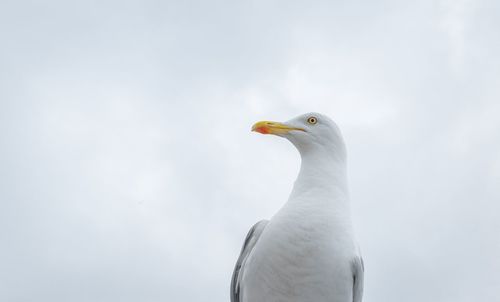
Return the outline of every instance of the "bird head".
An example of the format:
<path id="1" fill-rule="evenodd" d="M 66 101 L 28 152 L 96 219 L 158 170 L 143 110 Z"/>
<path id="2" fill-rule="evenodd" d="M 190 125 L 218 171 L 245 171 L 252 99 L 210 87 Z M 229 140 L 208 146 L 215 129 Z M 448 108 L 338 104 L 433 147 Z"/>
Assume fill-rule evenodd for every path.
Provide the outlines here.
<path id="1" fill-rule="evenodd" d="M 251 130 L 264 134 L 271 134 L 286 138 L 293 143 L 302 155 L 314 152 L 325 152 L 336 155 L 338 157 L 345 158 L 345 146 L 338 126 L 328 116 L 313 112 L 301 115 L 285 122 L 261 121 L 254 124 Z"/>

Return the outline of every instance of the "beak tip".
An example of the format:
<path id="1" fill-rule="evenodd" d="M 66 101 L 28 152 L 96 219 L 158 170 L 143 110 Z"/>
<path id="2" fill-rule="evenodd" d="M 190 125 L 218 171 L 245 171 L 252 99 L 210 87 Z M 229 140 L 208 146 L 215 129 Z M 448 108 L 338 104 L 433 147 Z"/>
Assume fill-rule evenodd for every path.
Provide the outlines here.
<path id="1" fill-rule="evenodd" d="M 261 132 L 261 131 L 263 128 L 262 122 L 258 122 L 253 125 L 252 124 L 251 131 L 252 132 Z"/>

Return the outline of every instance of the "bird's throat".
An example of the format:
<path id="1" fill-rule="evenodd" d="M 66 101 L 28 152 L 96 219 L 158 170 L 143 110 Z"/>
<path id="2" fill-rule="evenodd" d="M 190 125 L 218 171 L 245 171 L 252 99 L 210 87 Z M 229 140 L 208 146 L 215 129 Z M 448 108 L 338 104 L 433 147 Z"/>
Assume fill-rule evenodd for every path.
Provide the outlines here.
<path id="1" fill-rule="evenodd" d="M 326 206 L 336 211 L 345 212 L 349 215 L 349 204 L 346 169 L 346 161 L 327 154 L 313 153 L 301 154 L 301 166 L 291 194 L 288 203 L 306 203 L 310 204 L 319 203 L 324 204 L 322 207 Z"/>

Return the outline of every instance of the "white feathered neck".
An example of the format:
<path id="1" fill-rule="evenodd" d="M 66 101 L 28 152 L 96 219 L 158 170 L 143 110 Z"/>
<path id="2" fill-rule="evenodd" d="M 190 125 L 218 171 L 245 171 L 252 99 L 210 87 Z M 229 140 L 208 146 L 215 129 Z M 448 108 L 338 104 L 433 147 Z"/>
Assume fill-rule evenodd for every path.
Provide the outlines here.
<path id="1" fill-rule="evenodd" d="M 346 151 L 343 141 L 339 140 L 336 144 L 332 143 L 328 145 L 324 145 L 316 143 L 305 146 L 295 144 L 301 156 L 301 165 L 299 173 L 292 190 L 287 205 L 296 205 L 316 207 L 322 210 L 330 210 L 342 216 L 350 217 L 349 197 L 347 183 Z"/>

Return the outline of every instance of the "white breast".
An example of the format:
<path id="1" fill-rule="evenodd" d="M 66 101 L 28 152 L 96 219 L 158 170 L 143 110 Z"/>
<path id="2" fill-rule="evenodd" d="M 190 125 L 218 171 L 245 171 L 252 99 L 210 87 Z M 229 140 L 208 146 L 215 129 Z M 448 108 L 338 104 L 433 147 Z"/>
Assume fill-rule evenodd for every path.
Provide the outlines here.
<path id="1" fill-rule="evenodd" d="M 335 213 L 324 207 L 319 211 L 317 207 L 305 206 L 290 203 L 294 206 L 285 206 L 271 221 L 267 226 L 247 262 L 242 284 L 243 302 L 276 302 L 280 301 L 295 302 L 352 302 L 352 292 L 353 284 L 351 262 L 356 252 L 351 230 L 350 223 L 334 217 Z M 301 203 L 306 205 L 311 203 Z"/>

